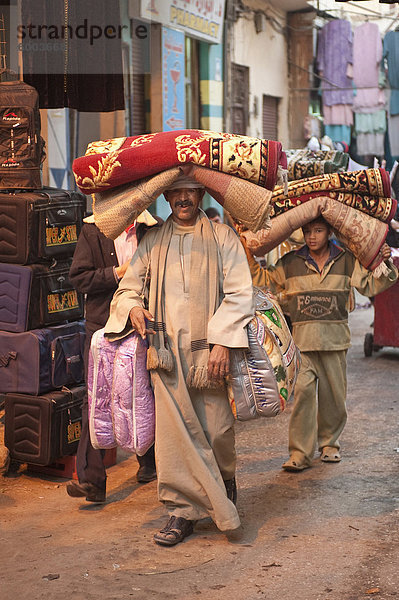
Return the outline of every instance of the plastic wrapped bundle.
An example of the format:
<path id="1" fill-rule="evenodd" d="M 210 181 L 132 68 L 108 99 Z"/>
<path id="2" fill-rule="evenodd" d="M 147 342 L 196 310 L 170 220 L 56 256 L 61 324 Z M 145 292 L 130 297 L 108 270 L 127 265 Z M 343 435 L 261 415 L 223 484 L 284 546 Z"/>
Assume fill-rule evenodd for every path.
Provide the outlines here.
<path id="1" fill-rule="evenodd" d="M 290 332 L 280 307 L 272 295 L 255 287 L 256 312 L 255 316 L 248 325 L 248 334 L 249 350 L 230 350 L 230 374 L 228 386 L 229 398 L 233 413 L 236 419 L 244 421 L 260 417 L 273 417 L 282 412 L 293 391 L 300 363 L 299 352 L 294 343 Z"/>
<path id="2" fill-rule="evenodd" d="M 91 442 L 94 448 L 111 448 L 117 446 L 140 455 L 144 455 L 154 442 L 155 430 L 155 413 L 154 398 L 146 365 L 147 344 L 135 332 L 121 340 L 111 342 L 104 337 L 104 330 L 100 329 L 93 334 L 89 356 L 88 379 L 89 422 Z"/>

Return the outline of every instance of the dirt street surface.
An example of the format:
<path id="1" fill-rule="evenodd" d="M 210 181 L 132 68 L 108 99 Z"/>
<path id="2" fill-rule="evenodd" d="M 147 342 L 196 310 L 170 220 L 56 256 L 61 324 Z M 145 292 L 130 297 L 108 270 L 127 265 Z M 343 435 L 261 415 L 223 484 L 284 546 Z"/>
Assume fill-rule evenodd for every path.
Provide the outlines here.
<path id="1" fill-rule="evenodd" d="M 364 358 L 363 341 L 373 319 L 373 308 L 357 308 L 350 318 L 354 345 L 349 352 L 348 423 L 342 437 L 342 463 L 325 465 L 316 457 L 313 468 L 300 473 L 286 473 L 280 468 L 287 456 L 287 434 L 290 409 L 275 419 L 263 419 L 237 425 L 239 508 L 243 529 L 240 536 L 230 540 L 210 522 L 198 522 L 194 534 L 174 548 L 163 548 L 154 544 L 152 536 L 166 521 L 165 511 L 156 499 L 156 482 L 141 486 L 134 481 L 137 465 L 135 457 L 118 452 L 118 464 L 108 469 L 108 497 L 106 505 L 91 505 L 83 500 L 69 498 L 65 491 L 66 480 L 30 474 L 23 470 L 15 477 L 0 478 L 1 559 L 0 600 L 63 600 L 178 599 L 198 598 L 204 600 L 355 600 L 399 598 L 399 452 L 398 408 L 399 404 L 399 349 L 385 348 L 370 358 Z"/>

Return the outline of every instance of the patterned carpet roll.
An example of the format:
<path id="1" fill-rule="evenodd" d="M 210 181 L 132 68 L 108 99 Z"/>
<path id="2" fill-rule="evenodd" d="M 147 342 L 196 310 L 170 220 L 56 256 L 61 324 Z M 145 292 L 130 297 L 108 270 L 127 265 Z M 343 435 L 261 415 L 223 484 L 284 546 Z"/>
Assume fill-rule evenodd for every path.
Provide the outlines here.
<path id="1" fill-rule="evenodd" d="M 325 150 L 313 151 L 309 149 L 299 149 L 295 150 L 285 150 L 288 166 L 288 180 L 292 181 L 324 174 L 345 171 L 347 170 L 349 161 L 349 154 L 335 150 Z"/>
<path id="2" fill-rule="evenodd" d="M 149 207 L 177 178 L 181 172 L 203 184 L 205 188 L 233 218 L 241 222 L 249 231 L 244 234 L 253 253 L 259 256 L 264 255 L 287 239 L 293 232 L 321 214 L 329 222 L 337 236 L 353 253 L 366 268 L 374 269 L 382 260 L 379 251 L 385 240 L 388 229 L 386 222 L 390 220 L 396 208 L 396 201 L 389 198 L 390 186 L 388 174 L 382 169 L 376 169 L 323 175 L 289 183 L 287 196 L 281 186 L 272 192 L 242 177 L 251 163 L 260 166 L 259 162 L 249 160 L 253 147 L 248 153 L 245 168 L 238 177 L 218 169 L 206 167 L 207 160 L 202 160 L 202 144 L 210 144 L 209 132 L 199 132 L 195 129 L 197 136 L 201 133 L 207 135 L 195 138 L 198 148 L 197 160 L 193 161 L 190 157 L 193 150 L 192 139 L 186 135 L 189 150 L 186 160 L 157 174 L 121 185 L 117 187 L 111 173 L 106 187 L 94 185 L 94 214 L 97 225 L 106 236 L 115 239 L 144 209 Z M 236 135 L 217 139 L 220 149 L 225 142 L 244 148 Z M 277 146 L 267 145 L 277 158 Z M 103 154 L 88 154 L 97 160 Z M 150 140 L 141 144 L 145 146 L 151 144 Z M 84 181 L 78 177 L 81 189 Z M 271 177 L 269 172 L 264 182 Z M 259 150 L 259 139 L 255 144 Z M 117 158 L 122 161 L 120 153 Z M 130 138 L 123 138 L 123 142 Z"/>
<path id="3" fill-rule="evenodd" d="M 163 192 L 170 185 L 177 179 L 182 170 L 177 167 L 152 177 L 128 184 L 102 192 L 93 194 L 93 212 L 96 224 L 105 236 L 115 240 L 122 232 L 127 227 L 134 222 L 138 215 L 150 206 Z"/>
<path id="4" fill-rule="evenodd" d="M 355 256 L 364 267 L 373 270 L 381 263 L 383 259 L 379 251 L 385 240 L 388 229 L 387 224 L 361 211 L 346 205 L 333 198 L 320 195 L 309 200 L 282 214 L 270 219 L 270 228 L 261 230 L 256 233 L 247 231 L 242 234 L 246 239 L 248 247 L 253 254 L 261 256 L 270 251 L 289 237 L 294 231 L 321 215 L 332 227 L 334 232 L 338 238 Z"/>
<path id="5" fill-rule="evenodd" d="M 286 157 L 279 142 L 232 134 L 192 129 L 148 134 L 139 136 L 118 138 L 94 142 L 89 145 L 85 156 L 75 159 L 73 169 L 77 185 L 84 194 L 100 192 L 129 183 L 138 181 L 180 165 L 190 163 L 238 177 L 270 190 L 274 188 L 279 178 L 281 182 L 286 168 Z"/>
<path id="6" fill-rule="evenodd" d="M 353 192 L 369 196 L 375 196 L 385 198 L 391 197 L 391 189 L 389 175 L 384 169 L 366 169 L 357 171 L 337 173 L 321 175 L 288 183 L 288 194 L 282 186 L 276 186 L 273 191 L 273 202 L 283 200 L 286 196 L 295 198 L 315 192 L 332 191 Z"/>
<path id="7" fill-rule="evenodd" d="M 388 223 L 394 216 L 396 211 L 397 203 L 396 199 L 363 195 L 358 193 L 338 191 L 322 191 L 323 197 L 329 197 L 340 202 L 374 217 L 375 218 Z M 320 196 L 320 192 L 312 192 L 299 197 L 289 198 L 282 198 L 273 202 L 271 216 L 273 218 L 314 198 Z"/>
<path id="8" fill-rule="evenodd" d="M 176 167 L 154 176 L 106 191 L 94 194 L 94 205 L 93 210 L 96 224 L 107 237 L 114 239 L 145 209 L 149 207 L 177 178 L 181 172 L 203 184 L 208 192 L 235 218 L 251 231 L 257 231 L 268 227 L 272 192 L 247 181 L 205 168 L 190 164 L 180 167 Z"/>

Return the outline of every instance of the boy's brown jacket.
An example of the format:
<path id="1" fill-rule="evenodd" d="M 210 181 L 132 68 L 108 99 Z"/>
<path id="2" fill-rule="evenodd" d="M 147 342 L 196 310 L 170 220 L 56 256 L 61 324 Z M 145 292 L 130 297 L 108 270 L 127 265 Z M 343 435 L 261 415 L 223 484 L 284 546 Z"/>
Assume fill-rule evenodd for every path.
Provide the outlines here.
<path id="1" fill-rule="evenodd" d="M 285 312 L 290 315 L 293 326 L 293 339 L 301 351 L 331 351 L 347 349 L 350 345 L 350 332 L 348 324 L 348 311 L 351 288 L 355 288 L 364 296 L 372 297 L 394 284 L 398 277 L 398 271 L 390 261 L 386 263 L 389 269 L 388 275 L 377 278 L 360 264 L 350 252 L 331 244 L 331 258 L 320 273 L 309 260 L 307 245 L 285 255 L 278 261 L 275 267 L 262 269 L 251 255 L 247 253 L 254 286 L 266 287 L 276 294 Z"/>

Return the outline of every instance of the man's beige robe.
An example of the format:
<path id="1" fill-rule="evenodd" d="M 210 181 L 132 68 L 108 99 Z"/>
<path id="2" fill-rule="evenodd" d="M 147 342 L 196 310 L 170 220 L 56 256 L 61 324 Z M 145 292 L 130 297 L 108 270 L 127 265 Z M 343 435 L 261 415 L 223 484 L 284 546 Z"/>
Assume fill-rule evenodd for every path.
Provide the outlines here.
<path id="1" fill-rule="evenodd" d="M 160 369 L 151 372 L 156 404 L 156 455 L 159 499 L 166 505 L 169 514 L 195 520 L 211 516 L 220 530 L 236 529 L 240 523 L 236 508 L 226 496 L 224 481 L 235 476 L 234 420 L 225 390 L 196 390 L 187 388 L 186 377 L 191 364 L 190 299 L 190 256 L 194 227 L 182 227 L 175 224 L 167 255 L 163 293 L 163 310 L 168 342 L 174 361 L 174 369 L 169 373 Z M 219 271 L 220 305 L 208 325 L 208 343 L 235 348 L 248 346 L 245 326 L 254 314 L 252 283 L 247 260 L 239 239 L 227 225 L 213 224 L 219 248 Z M 105 329 L 114 340 L 132 330 L 128 313 L 135 306 L 142 306 L 141 292 L 156 232 L 150 231 L 145 236 L 115 294 L 111 305 L 110 316 Z"/>

